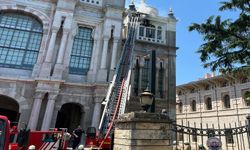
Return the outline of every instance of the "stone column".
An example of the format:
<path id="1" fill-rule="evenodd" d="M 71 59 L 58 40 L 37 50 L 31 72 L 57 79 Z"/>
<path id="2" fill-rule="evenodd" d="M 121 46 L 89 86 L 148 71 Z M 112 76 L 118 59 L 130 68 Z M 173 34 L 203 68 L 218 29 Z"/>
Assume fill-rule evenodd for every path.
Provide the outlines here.
<path id="1" fill-rule="evenodd" d="M 108 37 L 104 37 L 103 42 L 104 40 L 103 47 L 102 55 L 101 62 L 101 69 L 106 69 L 107 57 L 108 44 L 109 38 Z"/>
<path id="2" fill-rule="evenodd" d="M 65 52 L 65 49 L 66 45 L 69 32 L 67 29 L 63 29 L 63 35 L 62 37 L 60 46 L 58 54 L 56 63 L 53 74 L 53 78 L 60 79 L 62 79 L 64 68 L 65 70 L 65 67 L 63 63 L 64 56 Z"/>
<path id="3" fill-rule="evenodd" d="M 118 38 L 114 38 L 113 41 L 112 57 L 111 60 L 111 68 L 109 69 L 113 70 L 114 70 L 114 69 L 116 66 L 116 62 L 117 50 L 118 42 Z"/>
<path id="4" fill-rule="evenodd" d="M 33 104 L 31 113 L 28 125 L 28 128 L 32 130 L 36 130 L 39 116 L 41 106 L 43 97 L 44 97 L 44 93 L 37 92 L 34 97 L 34 99 L 35 99 Z"/>
<path id="5" fill-rule="evenodd" d="M 47 62 L 51 63 L 53 55 L 55 44 L 57 33 L 59 29 L 60 28 L 57 28 L 53 27 L 52 31 L 52 35 L 51 36 L 49 45 L 45 60 L 45 62 Z"/>
<path id="6" fill-rule="evenodd" d="M 58 27 L 52 27 L 52 34 L 50 40 L 50 41 L 46 55 L 44 62 L 42 65 L 42 67 L 40 72 L 40 76 L 45 77 L 50 77 L 51 70 L 52 66 L 52 61 L 54 52 L 56 37 L 57 37 L 57 33 L 59 29 Z"/>
<path id="7" fill-rule="evenodd" d="M 101 112 L 101 101 L 96 101 L 95 103 L 93 116 L 91 126 L 96 127 L 96 129 L 98 129 L 100 120 Z"/>
<path id="8" fill-rule="evenodd" d="M 48 130 L 50 127 L 53 114 L 54 110 L 55 102 L 55 100 L 57 96 L 57 94 L 51 93 L 49 93 L 48 101 L 47 103 L 46 110 L 44 116 L 42 125 L 41 130 Z"/>
<path id="9" fill-rule="evenodd" d="M 173 141 L 172 136 L 173 138 L 174 133 L 171 129 L 171 121 L 168 116 L 161 114 L 151 113 L 137 112 L 134 112 L 126 114 L 123 115 L 116 121 L 114 143 L 114 149 L 117 150 L 173 150 L 173 146 L 172 145 Z"/>
<path id="10" fill-rule="evenodd" d="M 63 29 L 63 34 L 61 42 L 59 51 L 57 59 L 57 63 L 56 61 L 57 64 L 62 64 L 64 56 L 66 43 L 67 43 L 67 39 L 69 32 L 67 29 Z"/>

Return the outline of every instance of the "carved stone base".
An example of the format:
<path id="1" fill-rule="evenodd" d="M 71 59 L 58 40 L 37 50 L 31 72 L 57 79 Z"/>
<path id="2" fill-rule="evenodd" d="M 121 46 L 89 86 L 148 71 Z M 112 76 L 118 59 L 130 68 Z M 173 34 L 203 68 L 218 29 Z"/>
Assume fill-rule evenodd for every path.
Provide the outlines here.
<path id="1" fill-rule="evenodd" d="M 133 113 L 128 113 L 121 116 L 119 120 L 116 121 L 115 131 L 114 146 L 114 150 L 169 150 L 173 150 L 172 141 L 172 139 L 174 132 L 171 131 L 171 121 L 168 116 L 161 114 L 152 113 L 138 112 L 131 112 Z"/>

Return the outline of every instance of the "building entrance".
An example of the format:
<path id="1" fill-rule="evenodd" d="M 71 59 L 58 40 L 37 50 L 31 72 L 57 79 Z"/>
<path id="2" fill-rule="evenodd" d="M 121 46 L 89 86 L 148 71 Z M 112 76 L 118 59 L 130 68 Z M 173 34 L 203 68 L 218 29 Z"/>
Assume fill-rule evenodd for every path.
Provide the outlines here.
<path id="1" fill-rule="evenodd" d="M 12 122 L 18 122 L 20 114 L 19 111 L 19 104 L 16 102 L 17 101 L 9 97 L 2 95 L 0 95 L 0 115 L 2 115 L 7 116 L 11 123 Z"/>
<path id="2" fill-rule="evenodd" d="M 56 123 L 56 128 L 67 128 L 69 132 L 72 132 L 79 124 L 80 126 L 81 116 L 82 114 L 81 107 L 80 105 L 73 103 L 69 103 L 62 105 L 61 109 L 58 112 Z"/>

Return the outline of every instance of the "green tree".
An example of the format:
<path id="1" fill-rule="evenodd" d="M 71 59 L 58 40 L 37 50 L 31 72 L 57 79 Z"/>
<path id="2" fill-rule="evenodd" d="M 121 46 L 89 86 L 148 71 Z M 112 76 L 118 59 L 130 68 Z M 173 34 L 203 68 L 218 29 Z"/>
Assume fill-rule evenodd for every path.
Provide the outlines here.
<path id="1" fill-rule="evenodd" d="M 234 11 L 238 14 L 236 19 L 224 19 L 226 20 L 221 19 L 221 16 L 210 16 L 205 22 L 200 24 L 194 23 L 189 27 L 189 31 L 196 31 L 202 35 L 204 42 L 197 51 L 200 53 L 200 58 L 205 68 L 211 68 L 212 72 L 218 69 L 230 72 L 234 70 L 249 70 L 250 62 L 250 0 L 229 0 L 227 1 L 221 2 L 221 7 L 218 9 L 221 11 Z"/>

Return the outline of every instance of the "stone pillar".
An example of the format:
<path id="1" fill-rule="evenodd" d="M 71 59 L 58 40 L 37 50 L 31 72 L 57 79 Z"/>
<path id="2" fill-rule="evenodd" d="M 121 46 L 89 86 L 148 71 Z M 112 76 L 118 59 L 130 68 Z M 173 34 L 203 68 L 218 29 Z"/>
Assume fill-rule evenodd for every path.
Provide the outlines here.
<path id="1" fill-rule="evenodd" d="M 116 59 L 117 53 L 118 39 L 119 38 L 114 38 L 113 41 L 112 57 L 111 60 L 111 68 L 109 69 L 113 70 L 114 70 L 114 69 L 116 66 L 116 61 L 117 57 Z"/>
<path id="2" fill-rule="evenodd" d="M 45 62 L 47 62 L 51 63 L 53 55 L 55 44 L 57 33 L 59 29 L 54 27 L 53 27 L 52 31 L 52 35 L 51 36 L 49 45 L 45 60 Z"/>
<path id="3" fill-rule="evenodd" d="M 45 77 L 50 77 L 52 65 L 52 61 L 54 52 L 56 37 L 57 37 L 57 33 L 59 29 L 58 27 L 52 27 L 52 34 L 50 40 L 50 41 L 46 55 L 44 63 L 43 62 L 42 67 L 40 72 L 40 76 Z"/>
<path id="4" fill-rule="evenodd" d="M 67 43 L 67 39 L 69 32 L 67 29 L 63 29 L 63 34 L 61 42 L 59 51 L 57 59 L 57 63 L 56 61 L 57 64 L 62 64 L 64 56 L 66 43 Z"/>
<path id="5" fill-rule="evenodd" d="M 102 55 L 101 62 L 101 69 L 106 69 L 107 57 L 108 44 L 109 38 L 108 37 L 104 37 L 104 38 L 103 42 L 104 40 L 103 47 Z"/>
<path id="6" fill-rule="evenodd" d="M 32 130 L 36 130 L 39 116 L 41 106 L 43 97 L 44 97 L 44 93 L 41 93 L 37 92 L 34 97 L 34 99 L 35 99 L 33 104 L 31 113 L 28 125 L 28 128 Z"/>
<path id="7" fill-rule="evenodd" d="M 41 130 L 48 130 L 50 127 L 53 114 L 54 110 L 55 102 L 55 100 L 57 96 L 57 94 L 52 93 L 54 94 L 49 93 L 48 101 L 47 103 L 46 110 L 44 116 L 42 125 Z"/>
<path id="8" fill-rule="evenodd" d="M 64 31 L 63 30 L 63 35 L 62 37 L 60 46 L 58 54 L 56 63 L 53 73 L 53 78 L 60 79 L 62 79 L 64 68 L 65 70 L 65 67 L 63 63 L 64 56 L 65 52 L 65 49 L 66 45 L 69 32 L 67 29 L 63 29 Z"/>
<path id="9" fill-rule="evenodd" d="M 136 112 L 131 112 L 133 113 L 128 113 L 121 116 L 116 122 L 115 130 L 114 145 L 114 150 L 173 150 L 172 143 L 172 138 L 174 134 L 174 133 L 171 129 L 171 121 L 168 116 L 161 114 L 152 113 Z"/>
<path id="10" fill-rule="evenodd" d="M 96 127 L 96 129 L 98 129 L 100 120 L 101 112 L 101 102 L 100 101 L 96 101 L 95 103 L 93 116 L 91 126 Z"/>

